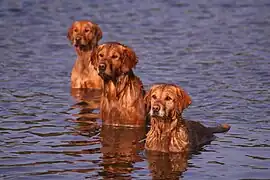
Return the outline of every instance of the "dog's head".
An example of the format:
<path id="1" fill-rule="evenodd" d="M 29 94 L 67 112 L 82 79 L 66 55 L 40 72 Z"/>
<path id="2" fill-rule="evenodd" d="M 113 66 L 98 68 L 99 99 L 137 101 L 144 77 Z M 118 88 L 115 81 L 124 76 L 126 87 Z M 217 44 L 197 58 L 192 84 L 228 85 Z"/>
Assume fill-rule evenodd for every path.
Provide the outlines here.
<path id="1" fill-rule="evenodd" d="M 98 72 L 101 77 L 105 80 L 115 79 L 116 78 L 123 74 L 129 72 L 136 65 L 138 61 L 135 52 L 130 48 L 126 46 L 116 42 L 110 42 L 100 45 L 96 48 L 94 50 L 92 54 L 91 61 L 95 68 Z"/>
<path id="2" fill-rule="evenodd" d="M 191 103 L 191 99 L 189 95 L 182 89 L 178 86 L 170 84 L 158 84 L 153 86 L 152 86 L 145 96 L 144 100 L 147 106 L 147 111 L 150 115 L 151 116 L 163 118 L 165 119 L 170 118 L 177 114 L 181 114 L 185 108 L 187 108 Z"/>
<path id="3" fill-rule="evenodd" d="M 68 32 L 67 37 L 73 45 L 77 48 L 81 50 L 86 49 L 91 49 L 96 46 L 97 46 L 98 41 L 102 38 L 102 32 L 99 26 L 96 24 L 92 22 L 88 21 L 75 21 L 69 29 Z"/>

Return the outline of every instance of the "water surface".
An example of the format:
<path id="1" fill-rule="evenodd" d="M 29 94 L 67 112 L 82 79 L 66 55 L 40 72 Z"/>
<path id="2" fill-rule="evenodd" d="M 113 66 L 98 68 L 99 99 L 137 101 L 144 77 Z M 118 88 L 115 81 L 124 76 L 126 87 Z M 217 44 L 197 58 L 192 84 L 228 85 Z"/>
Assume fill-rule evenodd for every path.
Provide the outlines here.
<path id="1" fill-rule="evenodd" d="M 266 0 L 233 1 L 229 0 L 199 0 L 167 1 L 163 0 L 153 1 L 114 0 L 103 2 L 96 0 L 58 1 L 2 0 L 0 4 L 0 120 L 0 179 L 147 179 L 156 178 L 164 174 L 171 178 L 196 179 L 270 179 L 270 123 L 270 72 L 270 3 Z M 78 99 L 87 98 L 98 100 L 98 92 L 83 93 L 70 92 L 70 74 L 76 55 L 66 38 L 67 30 L 73 20 L 89 19 L 99 24 L 103 32 L 102 42 L 111 41 L 118 41 L 132 47 L 140 60 L 135 71 L 147 88 L 152 84 L 158 82 L 175 83 L 183 87 L 192 97 L 192 105 L 183 113 L 186 118 L 200 121 L 207 125 L 215 125 L 219 123 L 228 123 L 233 126 L 227 134 L 219 134 L 217 139 L 186 161 L 182 156 L 155 155 L 145 153 L 142 140 L 145 130 L 136 130 L 119 128 L 101 127 L 101 121 L 93 115 L 99 111 L 92 111 L 96 101 L 89 108 L 84 103 L 75 105 Z M 173 168 L 178 173 L 173 173 Z"/>

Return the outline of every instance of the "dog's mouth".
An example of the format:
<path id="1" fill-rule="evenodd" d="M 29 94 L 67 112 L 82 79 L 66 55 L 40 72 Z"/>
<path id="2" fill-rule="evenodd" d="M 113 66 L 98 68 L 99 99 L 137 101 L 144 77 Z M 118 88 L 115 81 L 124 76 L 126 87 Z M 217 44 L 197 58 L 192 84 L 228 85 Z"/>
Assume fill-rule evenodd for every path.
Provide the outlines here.
<path id="1" fill-rule="evenodd" d="M 169 122 L 168 118 L 169 120 L 169 118 L 165 116 L 161 116 L 157 114 L 153 114 L 151 115 L 150 116 L 150 117 L 155 119 L 159 121 L 160 122 Z"/>
<path id="2" fill-rule="evenodd" d="M 159 113 L 160 112 L 152 112 L 151 115 L 153 117 L 161 117 Z"/>
<path id="3" fill-rule="evenodd" d="M 78 40 L 74 40 L 73 42 L 73 46 L 77 49 L 78 49 L 82 50 L 87 48 L 87 44 L 83 43 L 85 41 L 82 39 Z"/>
<path id="4" fill-rule="evenodd" d="M 151 110 L 150 113 L 151 118 L 152 117 L 156 117 L 163 118 L 166 116 L 164 113 L 157 111 L 155 111 Z"/>
<path id="5" fill-rule="evenodd" d="M 86 49 L 86 45 L 82 45 L 81 43 L 75 43 L 74 46 L 76 49 L 81 50 Z"/>
<path id="6" fill-rule="evenodd" d="M 161 109 L 157 111 L 155 110 L 151 109 L 149 113 L 150 116 L 156 118 L 161 119 L 165 119 L 163 120 L 170 118 L 170 114 L 168 114 L 164 111 L 166 110 Z"/>
<path id="7" fill-rule="evenodd" d="M 162 116 L 158 114 L 152 114 L 151 117 L 160 119 L 161 120 L 166 120 L 167 118 L 167 116 Z"/>
<path id="8" fill-rule="evenodd" d="M 159 115 L 161 114 L 157 114 L 153 113 L 155 114 L 150 114 L 150 117 L 155 119 L 159 121 L 160 122 L 166 123 L 170 123 L 172 119 L 171 117 L 165 115 L 163 116 Z"/>
<path id="9" fill-rule="evenodd" d="M 105 81 L 108 81 L 114 79 L 109 75 L 107 74 L 103 71 L 99 71 L 98 73 L 101 78 Z"/>

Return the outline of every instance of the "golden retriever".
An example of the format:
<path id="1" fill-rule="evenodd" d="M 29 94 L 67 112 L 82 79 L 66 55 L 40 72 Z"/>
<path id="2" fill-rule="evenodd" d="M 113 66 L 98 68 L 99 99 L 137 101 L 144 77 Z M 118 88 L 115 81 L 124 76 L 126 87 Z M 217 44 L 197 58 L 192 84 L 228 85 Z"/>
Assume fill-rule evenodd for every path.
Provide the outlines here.
<path id="1" fill-rule="evenodd" d="M 191 103 L 191 99 L 187 93 L 182 89 L 178 86 L 170 84 L 156 84 L 150 88 L 145 97 L 145 101 L 147 106 L 147 111 L 151 118 L 151 126 L 150 130 L 147 134 L 145 149 L 150 150 L 164 152 L 189 152 L 197 150 L 204 145 L 209 143 L 215 138 L 214 133 L 219 133 L 226 132 L 230 129 L 229 125 L 225 124 L 215 127 L 204 127 L 201 123 L 194 121 L 184 120 L 182 117 L 182 113 L 184 109 L 188 107 Z"/>
<path id="2" fill-rule="evenodd" d="M 130 48 L 122 44 L 115 42 L 109 42 L 98 46 L 94 51 L 91 59 L 94 66 L 97 70 L 99 74 L 103 79 L 104 87 L 101 97 L 100 112 L 101 118 L 105 124 L 109 125 L 122 126 L 129 126 L 136 127 L 145 125 L 145 105 L 143 99 L 144 94 L 143 85 L 141 81 L 133 72 L 132 68 L 134 68 L 138 61 L 135 52 Z"/>
<path id="3" fill-rule="evenodd" d="M 75 21 L 69 29 L 68 32 L 67 37 L 75 48 L 77 55 L 77 59 L 73 67 L 71 74 L 71 88 L 85 88 L 102 89 L 102 81 L 100 77 L 90 62 L 90 60 L 93 49 L 97 47 L 99 41 L 102 37 L 102 31 L 98 25 L 90 21 L 83 20 L 81 21 Z"/>

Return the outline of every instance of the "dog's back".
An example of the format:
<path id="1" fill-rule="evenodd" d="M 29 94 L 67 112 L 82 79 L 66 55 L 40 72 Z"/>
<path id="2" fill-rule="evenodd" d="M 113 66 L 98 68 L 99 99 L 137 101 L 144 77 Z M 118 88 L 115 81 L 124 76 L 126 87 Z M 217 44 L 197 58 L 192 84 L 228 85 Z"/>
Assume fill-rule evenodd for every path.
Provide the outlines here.
<path id="1" fill-rule="evenodd" d="M 229 131 L 230 127 L 228 124 L 223 124 L 213 127 L 207 127 L 201 124 L 200 122 L 188 120 L 185 120 L 188 131 L 190 143 L 190 148 L 193 150 L 197 150 L 203 146 L 210 143 L 210 142 L 214 140 L 216 136 L 213 134 L 218 133 L 223 133 Z"/>

